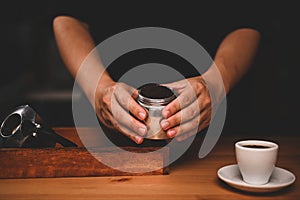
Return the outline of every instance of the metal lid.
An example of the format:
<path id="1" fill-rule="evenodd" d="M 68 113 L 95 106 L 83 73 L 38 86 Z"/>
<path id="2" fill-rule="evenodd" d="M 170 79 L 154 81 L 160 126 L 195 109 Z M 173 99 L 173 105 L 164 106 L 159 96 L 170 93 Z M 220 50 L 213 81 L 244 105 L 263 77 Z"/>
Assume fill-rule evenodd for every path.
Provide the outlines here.
<path id="1" fill-rule="evenodd" d="M 139 87 L 139 94 L 137 100 L 142 103 L 148 105 L 161 106 L 166 105 L 176 98 L 176 93 L 171 88 L 155 83 L 149 83 Z"/>

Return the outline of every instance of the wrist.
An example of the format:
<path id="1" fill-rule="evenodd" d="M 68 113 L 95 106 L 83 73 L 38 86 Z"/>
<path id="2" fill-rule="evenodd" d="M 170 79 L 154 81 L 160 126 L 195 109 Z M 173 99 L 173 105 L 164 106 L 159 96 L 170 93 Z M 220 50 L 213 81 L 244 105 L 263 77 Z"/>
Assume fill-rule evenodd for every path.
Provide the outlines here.
<path id="1" fill-rule="evenodd" d="M 95 103 L 95 101 L 96 101 L 103 98 L 104 96 L 108 91 L 111 87 L 112 86 L 116 84 L 116 82 L 114 81 L 109 77 L 102 76 L 99 80 L 97 85 L 96 90 L 95 90 L 93 95 L 94 97 L 91 102 L 91 103 Z"/>
<path id="2" fill-rule="evenodd" d="M 116 84 L 117 83 L 113 80 L 111 78 L 105 71 L 102 76 L 100 78 L 98 82 L 98 83 L 97 87 L 106 88 L 112 85 Z"/>
<path id="3" fill-rule="evenodd" d="M 229 78 L 226 70 L 226 66 L 224 62 L 222 60 L 218 59 L 219 60 L 215 60 L 213 65 L 215 66 L 218 71 L 220 75 L 222 80 L 222 84 L 225 91 L 226 95 L 229 93 L 231 86 L 230 81 L 229 83 Z"/>
<path id="4" fill-rule="evenodd" d="M 97 79 L 95 77 L 93 81 L 86 79 L 86 82 L 80 84 L 89 101 L 94 108 L 95 108 L 95 104 L 97 100 L 103 97 L 107 89 L 108 88 L 116 83 L 110 78 L 110 77 L 103 74 L 96 74 L 99 75 Z M 100 76 L 102 77 L 99 78 L 99 76 Z"/>
<path id="5" fill-rule="evenodd" d="M 218 68 L 214 62 L 213 65 L 201 76 L 205 83 L 213 100 L 217 105 L 223 100 L 227 93 L 228 85 L 226 82 L 224 82 L 222 74 L 219 69 L 219 66 Z"/>

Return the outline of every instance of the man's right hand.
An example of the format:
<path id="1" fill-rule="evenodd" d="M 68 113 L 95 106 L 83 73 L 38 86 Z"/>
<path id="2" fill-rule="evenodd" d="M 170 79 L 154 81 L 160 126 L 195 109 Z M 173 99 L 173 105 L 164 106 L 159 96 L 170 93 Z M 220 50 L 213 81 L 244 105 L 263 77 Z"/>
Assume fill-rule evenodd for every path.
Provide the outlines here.
<path id="1" fill-rule="evenodd" d="M 147 127 L 142 121 L 146 119 L 147 113 L 134 99 L 138 95 L 138 91 L 130 86 L 124 83 L 117 83 L 112 81 L 109 83 L 104 85 L 100 84 L 98 85 L 95 96 L 95 110 L 98 117 L 101 122 L 108 127 L 113 128 L 119 131 L 125 135 L 138 144 L 141 144 L 143 141 L 143 137 L 147 132 Z"/>

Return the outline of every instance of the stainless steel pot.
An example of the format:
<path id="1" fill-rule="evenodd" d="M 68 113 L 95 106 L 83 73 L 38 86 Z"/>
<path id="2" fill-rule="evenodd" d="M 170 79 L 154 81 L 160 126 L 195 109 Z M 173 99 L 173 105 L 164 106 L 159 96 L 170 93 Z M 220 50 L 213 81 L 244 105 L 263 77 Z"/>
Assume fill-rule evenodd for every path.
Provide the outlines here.
<path id="1" fill-rule="evenodd" d="M 137 100 L 138 103 L 144 108 L 145 108 L 148 113 L 148 116 L 145 122 L 148 128 L 145 138 L 155 140 L 162 140 L 169 139 L 166 134 L 164 130 L 161 128 L 160 123 L 163 118 L 162 113 L 162 111 L 165 106 L 176 98 L 176 94 L 172 89 L 162 85 L 154 83 L 149 83 L 139 87 L 139 94 Z"/>

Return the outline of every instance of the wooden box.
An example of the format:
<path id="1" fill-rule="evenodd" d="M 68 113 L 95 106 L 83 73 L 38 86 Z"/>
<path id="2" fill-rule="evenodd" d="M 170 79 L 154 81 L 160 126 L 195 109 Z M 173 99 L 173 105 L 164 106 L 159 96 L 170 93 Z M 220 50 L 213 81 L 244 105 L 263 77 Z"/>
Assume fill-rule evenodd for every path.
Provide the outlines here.
<path id="1" fill-rule="evenodd" d="M 122 147 L 125 151 L 120 151 L 120 148 L 116 147 L 101 147 L 99 152 L 98 146 L 93 149 L 106 158 L 107 159 L 119 157 L 118 164 L 124 166 L 131 171 L 146 171 L 146 173 L 137 173 L 125 172 L 109 167 L 95 159 L 83 145 L 78 136 L 75 128 L 56 128 L 55 131 L 59 134 L 67 138 L 76 143 L 79 147 L 66 147 L 44 148 L 33 149 L 27 148 L 0 148 L 0 178 L 24 178 L 47 177 L 74 177 L 97 176 L 135 175 L 161 175 L 169 173 L 169 167 L 164 165 L 168 162 L 169 156 L 169 152 L 167 148 L 163 151 L 154 151 L 159 147 Z M 132 152 L 143 153 L 150 151 L 154 153 L 142 157 L 131 156 L 128 160 L 128 154 Z M 94 129 L 86 128 L 82 128 L 88 135 Z M 150 172 L 149 169 L 158 169 Z"/>

